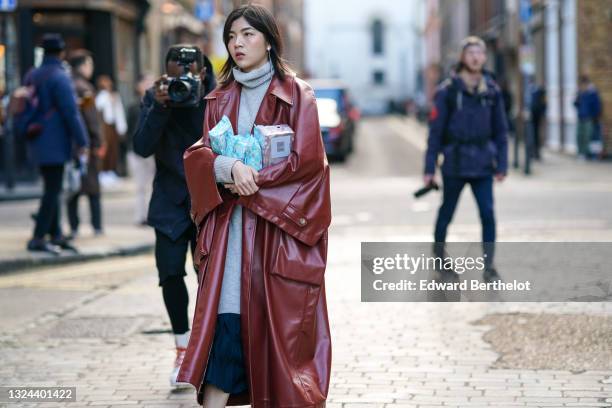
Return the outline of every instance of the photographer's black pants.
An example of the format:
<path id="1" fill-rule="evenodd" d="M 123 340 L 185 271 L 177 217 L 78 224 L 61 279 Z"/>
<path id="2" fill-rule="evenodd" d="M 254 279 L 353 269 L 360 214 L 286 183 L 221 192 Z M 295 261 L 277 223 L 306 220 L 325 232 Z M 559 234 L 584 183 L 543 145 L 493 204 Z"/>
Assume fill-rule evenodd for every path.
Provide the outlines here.
<path id="1" fill-rule="evenodd" d="M 170 320 L 172 328 L 174 334 L 183 334 L 189 330 L 188 313 L 188 304 L 189 300 L 187 288 L 184 281 L 186 256 L 188 248 L 190 247 L 192 256 L 195 248 L 196 240 L 196 232 L 194 227 L 189 227 L 175 242 L 167 236 L 156 229 L 155 257 L 159 276 L 159 284 L 162 288 L 162 293 L 164 301 Z"/>

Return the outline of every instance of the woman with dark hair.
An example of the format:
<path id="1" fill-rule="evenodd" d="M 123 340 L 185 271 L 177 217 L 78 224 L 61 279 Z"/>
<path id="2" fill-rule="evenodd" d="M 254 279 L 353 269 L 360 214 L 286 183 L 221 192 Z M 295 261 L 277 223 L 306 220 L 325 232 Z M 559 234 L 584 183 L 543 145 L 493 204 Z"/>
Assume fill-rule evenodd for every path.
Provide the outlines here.
<path id="1" fill-rule="evenodd" d="M 80 195 L 87 195 L 90 204 L 91 222 L 95 235 L 102 234 L 101 188 L 98 179 L 100 162 L 99 157 L 102 141 L 95 103 L 95 90 L 90 81 L 94 71 L 94 63 L 91 53 L 83 49 L 72 51 L 67 60 L 72 68 L 72 74 L 81 114 L 85 123 L 90 142 L 89 156 L 87 162 L 87 168 L 83 173 L 81 184 L 81 190 L 70 196 L 67 201 L 67 212 L 71 230 L 70 239 L 77 236 L 80 222 L 78 204 Z M 79 161 L 79 157 L 74 157 L 75 162 Z"/>
<path id="2" fill-rule="evenodd" d="M 100 75 L 97 80 L 98 93 L 95 100 L 96 108 L 100 114 L 101 122 L 101 127 L 104 143 L 103 149 L 104 153 L 101 165 L 101 177 L 103 185 L 106 182 L 111 183 L 117 180 L 117 170 L 119 161 L 120 149 L 120 141 L 124 138 L 127 131 L 127 125 L 124 108 L 120 94 L 116 91 L 114 83 L 110 76 L 106 75 Z"/>
<path id="3" fill-rule="evenodd" d="M 312 88 L 294 75 L 282 58 L 282 40 L 276 23 L 271 13 L 259 5 L 246 5 L 232 11 L 226 20 L 223 36 L 229 57 L 220 74 L 220 86 L 207 97 L 203 138 L 185 152 L 185 171 L 192 202 L 191 214 L 199 232 L 194 260 L 199 269 L 199 293 L 188 347 L 177 380 L 191 383 L 198 389 L 198 401 L 208 408 L 251 403 L 253 407 L 324 407 L 329 385 L 331 358 L 331 344 L 325 298 L 324 281 L 327 253 L 327 230 L 331 220 L 328 166 L 320 133 L 315 97 Z M 257 171 L 236 159 L 213 153 L 207 133 L 226 115 L 230 120 L 235 134 L 251 134 L 255 125 L 289 125 L 295 134 L 288 156 L 282 161 Z"/>

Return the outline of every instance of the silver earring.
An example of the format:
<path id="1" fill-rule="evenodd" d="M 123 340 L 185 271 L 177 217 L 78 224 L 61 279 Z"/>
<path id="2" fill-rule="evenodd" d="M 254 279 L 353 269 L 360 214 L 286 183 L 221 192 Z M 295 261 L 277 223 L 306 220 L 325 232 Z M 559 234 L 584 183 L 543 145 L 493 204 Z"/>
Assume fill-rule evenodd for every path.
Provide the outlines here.
<path id="1" fill-rule="evenodd" d="M 268 48 L 268 56 L 270 67 L 270 72 L 272 72 L 273 68 L 271 58 L 270 48 Z"/>

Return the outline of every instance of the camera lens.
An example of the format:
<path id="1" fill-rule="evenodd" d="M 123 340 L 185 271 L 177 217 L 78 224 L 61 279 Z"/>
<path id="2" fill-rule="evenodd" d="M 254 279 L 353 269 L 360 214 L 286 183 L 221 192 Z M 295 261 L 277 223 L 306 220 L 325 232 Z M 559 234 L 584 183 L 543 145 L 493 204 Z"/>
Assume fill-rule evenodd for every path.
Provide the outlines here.
<path id="1" fill-rule="evenodd" d="M 170 83 L 168 90 L 168 94 L 171 100 L 175 102 L 181 102 L 185 100 L 190 96 L 191 92 L 191 85 L 189 82 L 181 80 L 175 80 Z"/>

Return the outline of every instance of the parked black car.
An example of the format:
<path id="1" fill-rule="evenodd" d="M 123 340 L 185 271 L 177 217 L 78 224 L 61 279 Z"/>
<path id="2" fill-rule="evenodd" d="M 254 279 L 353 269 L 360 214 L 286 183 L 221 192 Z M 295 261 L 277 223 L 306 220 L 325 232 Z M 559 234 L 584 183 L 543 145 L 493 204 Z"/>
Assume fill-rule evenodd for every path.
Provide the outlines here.
<path id="1" fill-rule="evenodd" d="M 360 117 L 360 112 L 352 103 L 350 99 L 347 87 L 341 82 L 334 80 L 310 80 L 309 82 L 314 89 L 318 109 L 320 126 L 323 140 L 327 154 L 330 159 L 336 159 L 343 162 L 349 154 L 353 151 L 353 141 L 355 132 L 356 124 Z"/>

